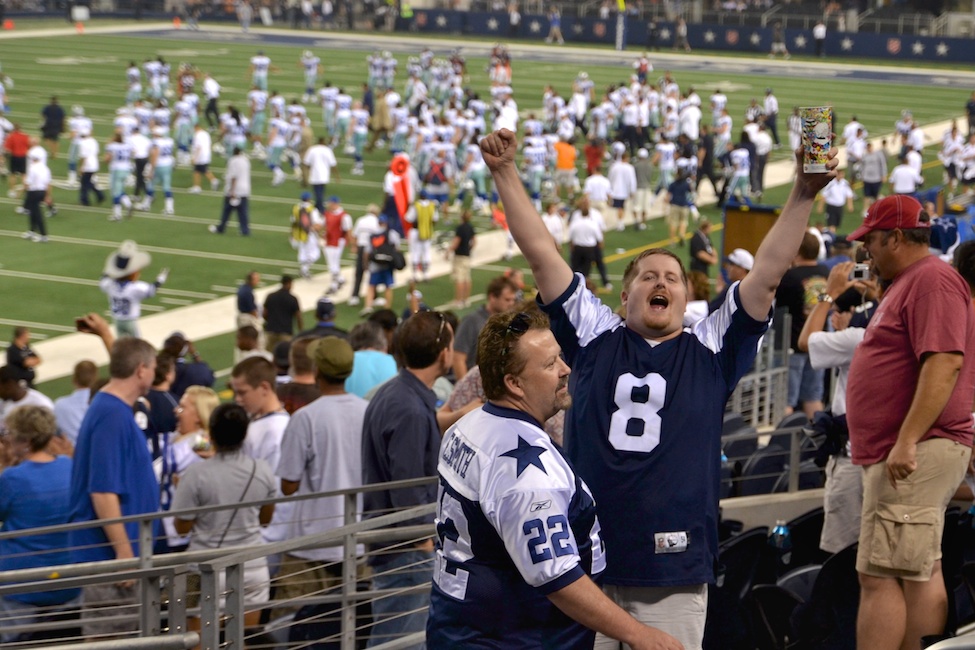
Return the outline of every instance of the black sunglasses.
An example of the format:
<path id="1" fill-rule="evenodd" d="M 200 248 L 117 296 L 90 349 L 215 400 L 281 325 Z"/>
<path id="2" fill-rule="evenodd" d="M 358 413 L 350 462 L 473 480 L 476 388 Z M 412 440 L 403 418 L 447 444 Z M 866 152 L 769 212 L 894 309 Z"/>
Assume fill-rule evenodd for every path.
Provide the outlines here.
<path id="1" fill-rule="evenodd" d="M 506 357 L 511 346 L 508 343 L 508 336 L 513 335 L 519 337 L 528 331 L 530 327 L 530 318 L 528 314 L 524 312 L 520 312 L 512 318 L 507 327 L 504 334 L 505 345 L 501 356 Z"/>
<path id="2" fill-rule="evenodd" d="M 446 318 L 443 312 L 435 312 L 438 316 L 440 320 L 439 328 L 437 337 L 435 341 L 435 345 L 439 345 L 445 328 L 446 322 Z"/>

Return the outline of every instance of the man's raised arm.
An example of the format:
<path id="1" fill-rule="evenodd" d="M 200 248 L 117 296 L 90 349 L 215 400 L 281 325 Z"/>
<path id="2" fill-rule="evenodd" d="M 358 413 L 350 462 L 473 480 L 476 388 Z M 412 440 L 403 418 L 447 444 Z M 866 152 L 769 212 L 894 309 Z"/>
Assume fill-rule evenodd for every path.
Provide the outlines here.
<path id="1" fill-rule="evenodd" d="M 561 255 L 553 239 L 526 193 L 515 164 L 515 154 L 517 150 L 516 135 L 505 128 L 484 137 L 480 144 L 483 157 L 493 176 L 499 195 L 504 207 L 511 234 L 529 263 L 542 300 L 548 303 L 559 297 L 569 286 L 573 276 L 570 268 Z"/>
<path id="2" fill-rule="evenodd" d="M 830 149 L 827 173 L 803 173 L 803 152 L 801 146 L 796 152 L 796 179 L 789 197 L 778 218 L 761 243 L 756 253 L 753 269 L 740 284 L 739 293 L 744 310 L 755 320 L 765 320 L 768 316 L 776 290 L 784 274 L 790 267 L 797 253 L 808 225 L 808 221 L 816 196 L 836 175 L 838 149 Z"/>

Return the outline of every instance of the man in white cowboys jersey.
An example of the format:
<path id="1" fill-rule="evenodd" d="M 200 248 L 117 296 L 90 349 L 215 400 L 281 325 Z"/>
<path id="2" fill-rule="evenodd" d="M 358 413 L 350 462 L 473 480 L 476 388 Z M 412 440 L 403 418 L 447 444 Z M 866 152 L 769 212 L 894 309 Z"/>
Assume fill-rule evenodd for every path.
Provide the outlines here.
<path id="1" fill-rule="evenodd" d="M 508 214 L 511 232 L 531 266 L 543 306 L 567 362 L 573 367 L 572 395 L 581 396 L 566 416 L 566 453 L 598 502 L 608 565 L 602 580 L 608 596 L 626 605 L 638 620 L 673 635 L 689 650 L 701 649 L 706 615 L 707 583 L 712 582 L 717 555 L 718 483 L 721 426 L 725 403 L 741 376 L 749 369 L 770 322 L 774 291 L 798 250 L 816 195 L 835 175 L 835 156 L 829 162 L 830 173 L 806 175 L 797 164 L 796 181 L 783 211 L 759 248 L 751 273 L 730 289 L 722 307 L 686 331 L 681 324 L 688 298 L 684 268 L 678 257 L 664 248 L 643 251 L 625 270 L 621 295 L 624 319 L 587 290 L 581 277 L 572 274 L 524 192 L 514 163 L 515 135 L 501 130 L 485 138 L 480 145 Z M 619 648 L 619 643 L 601 636 L 596 648 Z"/>
<path id="2" fill-rule="evenodd" d="M 437 469 L 439 477 L 437 525 L 438 544 L 427 630 L 427 648 L 548 647 L 564 650 L 592 648 L 596 630 L 625 641 L 630 648 L 680 649 L 675 638 L 641 624 L 610 601 L 593 581 L 606 566 L 595 503 L 590 492 L 540 424 L 572 403 L 568 391 L 569 367 L 565 364 L 547 318 L 535 308 L 517 313 L 507 312 L 493 316 L 483 328 L 478 341 L 481 380 L 488 403 L 461 419 L 447 431 L 441 444 Z"/>
<path id="3" fill-rule="evenodd" d="M 72 116 L 68 121 L 68 128 L 71 139 L 68 155 L 68 177 L 67 182 L 70 187 L 79 187 L 77 170 L 79 158 L 79 146 L 84 133 L 91 133 L 92 129 L 92 123 L 91 118 L 85 116 L 84 109 L 81 105 L 74 105 L 72 108 Z"/>
<path id="4" fill-rule="evenodd" d="M 271 64 L 271 59 L 263 53 L 265 52 L 259 50 L 250 60 L 251 84 L 264 91 L 268 90 L 268 74 L 271 69 L 276 71 L 279 69 Z"/>
<path id="5" fill-rule="evenodd" d="M 149 209 L 154 198 L 156 190 L 161 188 L 164 195 L 164 203 L 163 214 L 170 215 L 174 214 L 174 199 L 172 189 L 172 175 L 175 162 L 175 143 L 163 127 L 154 127 L 149 163 L 145 173 L 152 179 L 147 185 L 147 197 L 145 201 L 145 209 Z"/>
<path id="6" fill-rule="evenodd" d="M 140 337 L 137 320 L 141 314 L 141 301 L 153 296 L 168 278 L 168 269 L 162 269 L 153 284 L 139 280 L 140 272 L 151 264 L 151 255 L 139 249 L 137 243 L 131 240 L 124 240 L 118 250 L 108 256 L 99 285 L 101 291 L 108 296 L 110 309 L 116 326 L 116 333 L 119 337 L 126 336 Z"/>
<path id="7" fill-rule="evenodd" d="M 321 59 L 313 54 L 312 50 L 305 50 L 298 64 L 304 71 L 305 87 L 305 91 L 302 98 L 302 103 L 308 103 L 315 97 L 318 76 L 322 71 Z"/>

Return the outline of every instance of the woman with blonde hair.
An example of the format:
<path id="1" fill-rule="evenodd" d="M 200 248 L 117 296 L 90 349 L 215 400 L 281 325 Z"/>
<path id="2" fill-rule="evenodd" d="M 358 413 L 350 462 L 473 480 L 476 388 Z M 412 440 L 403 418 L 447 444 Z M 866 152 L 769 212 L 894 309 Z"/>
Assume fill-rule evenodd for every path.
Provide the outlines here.
<path id="1" fill-rule="evenodd" d="M 153 463 L 160 486 L 161 509 L 169 511 L 176 483 L 189 466 L 202 460 L 213 456 L 209 424 L 211 412 L 219 405 L 219 398 L 212 389 L 201 386 L 190 386 L 184 393 L 174 411 L 177 423 L 176 430 L 164 436 L 161 456 Z M 189 540 L 178 535 L 175 531 L 172 518 L 167 516 L 163 521 L 167 539 L 157 545 L 157 552 L 184 550 Z"/>

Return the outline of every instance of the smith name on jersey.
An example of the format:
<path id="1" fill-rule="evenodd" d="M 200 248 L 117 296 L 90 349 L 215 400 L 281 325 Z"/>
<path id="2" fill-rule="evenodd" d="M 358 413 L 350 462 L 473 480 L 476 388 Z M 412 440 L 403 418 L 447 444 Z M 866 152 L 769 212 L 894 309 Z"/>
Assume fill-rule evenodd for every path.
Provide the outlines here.
<path id="1" fill-rule="evenodd" d="M 607 556 L 604 583 L 631 586 L 676 586 L 713 582 L 717 551 L 717 533 L 720 439 L 725 405 L 738 380 L 750 369 L 770 320 L 756 322 L 741 306 L 737 283 L 731 286 L 724 306 L 667 342 L 651 343 L 625 325 L 622 319 L 585 288 L 582 276 L 577 274 L 564 294 L 542 309 L 550 316 L 552 329 L 572 370 L 569 389 L 574 401 L 566 416 L 566 454 L 591 490 L 599 507 Z"/>
<path id="2" fill-rule="evenodd" d="M 437 518 L 438 545 L 426 641 L 430 650 L 461 648 L 551 648 L 556 649 L 592 648 L 594 632 L 570 619 L 545 597 L 587 575 L 597 576 L 606 566 L 592 494 L 538 422 L 525 413 L 489 403 L 458 421 L 443 437 L 438 468 L 440 481 Z"/>

